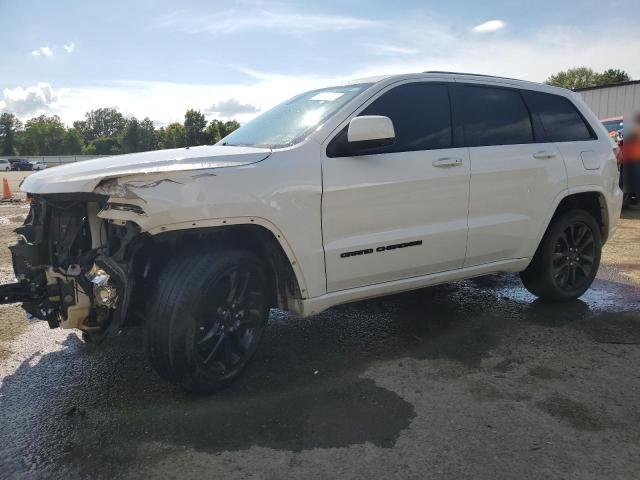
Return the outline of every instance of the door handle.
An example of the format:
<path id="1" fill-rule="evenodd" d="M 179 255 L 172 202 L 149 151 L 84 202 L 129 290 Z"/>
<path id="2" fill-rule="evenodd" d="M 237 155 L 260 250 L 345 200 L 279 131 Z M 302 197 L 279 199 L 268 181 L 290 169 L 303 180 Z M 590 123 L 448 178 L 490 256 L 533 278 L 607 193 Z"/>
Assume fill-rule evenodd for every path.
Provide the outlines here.
<path id="1" fill-rule="evenodd" d="M 551 159 L 556 157 L 558 155 L 554 152 L 546 151 L 540 151 L 533 154 L 533 157 L 537 159 Z"/>
<path id="2" fill-rule="evenodd" d="M 441 158 L 437 160 L 433 161 L 432 165 L 435 167 L 443 168 L 447 168 L 464 165 L 463 164 L 463 160 L 460 158 L 451 158 L 445 157 L 447 158 Z"/>

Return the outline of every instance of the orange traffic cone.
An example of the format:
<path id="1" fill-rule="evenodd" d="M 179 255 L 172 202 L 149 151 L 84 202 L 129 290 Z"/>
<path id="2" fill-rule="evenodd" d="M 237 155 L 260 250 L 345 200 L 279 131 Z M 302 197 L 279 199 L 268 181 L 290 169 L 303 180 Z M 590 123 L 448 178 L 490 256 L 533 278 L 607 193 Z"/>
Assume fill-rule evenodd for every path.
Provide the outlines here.
<path id="1" fill-rule="evenodd" d="M 10 189 L 8 181 L 6 177 L 3 177 L 3 194 L 2 199 L 4 200 L 11 199 L 12 197 L 12 193 Z"/>

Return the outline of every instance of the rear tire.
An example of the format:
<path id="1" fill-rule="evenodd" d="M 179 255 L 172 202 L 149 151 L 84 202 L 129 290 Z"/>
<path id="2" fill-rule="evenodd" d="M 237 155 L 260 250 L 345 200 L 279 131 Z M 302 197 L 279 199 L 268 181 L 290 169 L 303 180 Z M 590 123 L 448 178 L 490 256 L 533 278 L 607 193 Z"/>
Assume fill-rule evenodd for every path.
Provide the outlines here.
<path id="1" fill-rule="evenodd" d="M 568 301 L 577 299 L 590 287 L 597 273 L 601 256 L 602 241 L 599 225 L 590 213 L 583 210 L 570 210 L 560 215 L 551 222 L 530 264 L 520 275 L 523 284 L 531 293 L 546 301 Z"/>
<path id="2" fill-rule="evenodd" d="M 263 263 L 255 254 L 241 250 L 228 250 L 220 252 L 192 254 L 174 259 L 166 266 L 161 274 L 148 310 L 145 328 L 145 345 L 148 358 L 153 367 L 162 377 L 191 391 L 209 393 L 220 390 L 238 378 L 255 352 L 267 323 L 269 308 L 269 287 Z"/>

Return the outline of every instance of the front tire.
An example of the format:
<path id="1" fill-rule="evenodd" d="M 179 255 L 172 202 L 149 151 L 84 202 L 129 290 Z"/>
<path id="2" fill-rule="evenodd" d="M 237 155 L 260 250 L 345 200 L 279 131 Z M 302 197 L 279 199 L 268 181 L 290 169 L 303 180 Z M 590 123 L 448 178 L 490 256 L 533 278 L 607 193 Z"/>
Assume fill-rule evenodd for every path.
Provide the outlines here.
<path id="1" fill-rule="evenodd" d="M 145 330 L 145 340 L 147 355 L 153 367 L 162 377 L 191 391 L 209 393 L 220 390 L 238 378 L 255 352 L 267 324 L 269 308 L 269 288 L 263 262 L 251 252 L 240 250 L 227 250 L 222 252 L 193 254 L 172 260 L 164 269 L 160 277 L 148 311 Z"/>
<path id="2" fill-rule="evenodd" d="M 599 225 L 590 213 L 583 210 L 570 210 L 557 217 L 548 228 L 530 265 L 520 275 L 524 286 L 533 294 L 546 301 L 568 301 L 577 299 L 590 287 L 597 273 L 601 256 L 602 241 Z"/>

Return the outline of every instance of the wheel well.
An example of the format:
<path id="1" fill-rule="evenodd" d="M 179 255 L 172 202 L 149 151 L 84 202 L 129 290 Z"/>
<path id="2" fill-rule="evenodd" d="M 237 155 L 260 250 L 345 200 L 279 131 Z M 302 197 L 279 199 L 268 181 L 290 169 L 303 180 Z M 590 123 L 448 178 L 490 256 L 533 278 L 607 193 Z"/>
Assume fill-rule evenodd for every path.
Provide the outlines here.
<path id="1" fill-rule="evenodd" d="M 290 262 L 280 243 L 271 231 L 261 225 L 232 225 L 228 226 L 183 230 L 162 233 L 148 238 L 145 247 L 140 249 L 134 264 L 134 270 L 136 274 L 136 291 L 132 297 L 138 301 L 137 310 L 141 311 L 145 308 L 147 293 L 152 290 L 158 277 L 168 260 L 183 252 L 191 252 L 195 250 L 204 250 L 208 251 L 227 248 L 242 248 L 255 253 L 263 260 L 267 269 L 267 274 L 274 288 L 272 292 L 271 306 L 288 310 L 290 300 L 301 298 L 300 287 Z"/>
<path id="2" fill-rule="evenodd" d="M 576 209 L 581 209 L 590 213 L 596 220 L 600 227 L 603 244 L 606 242 L 609 230 L 608 227 L 609 222 L 606 201 L 603 195 L 598 192 L 583 192 L 570 195 L 562 199 L 555 212 L 552 220 L 566 211 Z"/>

